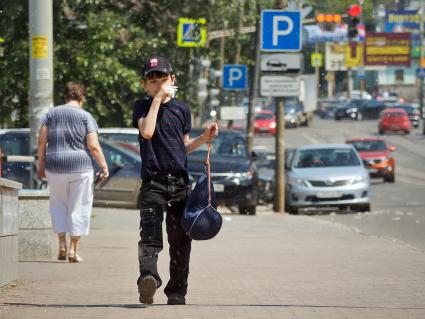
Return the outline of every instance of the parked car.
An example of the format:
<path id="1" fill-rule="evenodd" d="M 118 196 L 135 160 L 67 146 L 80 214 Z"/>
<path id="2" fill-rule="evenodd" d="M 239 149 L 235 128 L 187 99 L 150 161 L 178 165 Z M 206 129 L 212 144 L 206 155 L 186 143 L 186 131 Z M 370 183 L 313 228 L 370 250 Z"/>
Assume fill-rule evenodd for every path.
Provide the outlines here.
<path id="1" fill-rule="evenodd" d="M 378 131 L 381 135 L 388 131 L 397 132 L 404 132 L 405 134 L 409 134 L 412 128 L 412 125 L 407 112 L 403 109 L 399 108 L 390 108 L 383 111 L 380 118 L 378 125 Z"/>
<path id="2" fill-rule="evenodd" d="M 380 138 L 359 138 L 355 139 L 350 139 L 345 142 L 353 145 L 358 152 L 363 161 L 365 166 L 368 170 L 371 177 L 376 177 L 383 178 L 385 182 L 395 183 L 395 158 L 390 154 L 396 150 L 395 146 L 388 146 L 384 140 Z"/>
<path id="3" fill-rule="evenodd" d="M 94 205 L 97 206 L 117 207 L 128 208 L 138 208 L 139 204 L 139 193 L 141 185 L 141 160 L 140 156 L 133 152 L 119 147 L 104 139 L 100 138 L 100 142 L 110 173 L 109 178 L 105 181 L 99 182 L 94 189 Z"/>
<path id="4" fill-rule="evenodd" d="M 136 208 L 139 202 L 138 197 L 141 184 L 140 174 L 141 170 L 141 159 L 139 155 L 110 143 L 104 139 L 100 138 L 99 141 L 106 159 L 110 173 L 110 177 L 105 181 L 98 183 L 94 190 L 94 205 L 102 206 L 132 208 Z M 0 145 L 6 155 L 18 155 L 29 156 L 29 130 L 25 129 L 20 131 L 9 131 L 0 135 Z M 30 186 L 31 169 L 35 169 L 32 162 L 6 162 L 3 163 L 3 177 L 23 183 L 26 189 Z M 36 180 L 36 172 L 33 170 L 34 177 Z"/>
<path id="5" fill-rule="evenodd" d="M 259 196 L 259 192 L 260 186 L 257 169 L 254 163 L 255 159 L 255 154 L 250 154 L 248 151 L 245 138 L 240 132 L 229 130 L 220 130 L 220 135 L 211 143 L 211 175 L 217 200 L 219 205 L 231 206 L 237 206 L 240 214 L 255 214 Z M 203 144 L 202 146 L 188 156 L 188 170 L 190 174 L 195 180 L 201 175 L 204 170 L 205 160 L 207 153 L 207 145 Z M 190 136 L 199 136 L 204 131 L 199 129 L 193 129 Z"/>
<path id="6" fill-rule="evenodd" d="M 370 190 L 370 183 L 369 174 L 363 164 L 359 155 L 352 145 L 344 144 L 323 144 L 321 145 L 309 145 L 298 148 L 294 151 L 286 166 L 286 189 L 285 187 L 286 211 L 289 213 L 298 213 L 301 209 L 321 210 L 330 208 L 345 209 L 352 209 L 358 211 L 370 211 L 370 202 L 369 198 Z"/>
<path id="7" fill-rule="evenodd" d="M 276 132 L 276 118 L 272 111 L 266 110 L 261 110 L 263 111 L 258 111 L 255 113 L 254 120 L 254 132 L 257 133 L 264 133 L 273 134 L 273 136 Z"/>
<path id="8" fill-rule="evenodd" d="M 139 133 L 138 129 L 134 128 L 99 128 L 98 131 L 99 136 L 121 147 L 129 150 L 138 154 L 140 154 L 139 137 Z"/>
<path id="9" fill-rule="evenodd" d="M 338 107 L 335 112 L 335 120 L 348 119 L 357 120 L 374 119 L 378 119 L 382 111 L 386 108 L 385 104 L 379 101 L 372 99 L 353 99 L 346 102 L 345 105 Z"/>
<path id="10" fill-rule="evenodd" d="M 393 104 L 390 106 L 386 108 L 400 108 L 405 110 L 406 111 L 411 122 L 413 127 L 417 128 L 419 126 L 420 118 L 420 112 L 418 108 L 413 106 L 412 104 Z"/>
<path id="11" fill-rule="evenodd" d="M 30 149 L 29 142 L 30 138 L 29 129 L 11 129 L 5 130 L 0 135 L 0 148 L 4 158 L 1 169 L 2 173 L 1 177 L 15 181 L 23 184 L 23 188 L 30 188 L 34 183 L 32 182 L 33 160 L 22 158 L 23 159 L 8 160 L 8 157 L 13 156 L 29 156 Z"/>
<path id="12" fill-rule="evenodd" d="M 261 185 L 260 200 L 266 203 L 274 203 L 275 198 L 276 184 L 276 155 L 274 152 L 266 151 L 262 152 L 259 146 L 255 146 L 254 150 L 257 156 L 256 164 Z M 284 156 L 285 156 L 285 166 L 292 161 L 293 155 L 295 151 L 295 148 L 286 148 Z"/>
<path id="13" fill-rule="evenodd" d="M 255 163 L 257 168 L 260 185 L 259 198 L 260 201 L 266 203 L 272 203 L 274 199 L 275 185 L 275 152 L 270 151 L 266 147 L 262 146 L 254 146 L 253 150 L 256 155 L 256 161 Z"/>

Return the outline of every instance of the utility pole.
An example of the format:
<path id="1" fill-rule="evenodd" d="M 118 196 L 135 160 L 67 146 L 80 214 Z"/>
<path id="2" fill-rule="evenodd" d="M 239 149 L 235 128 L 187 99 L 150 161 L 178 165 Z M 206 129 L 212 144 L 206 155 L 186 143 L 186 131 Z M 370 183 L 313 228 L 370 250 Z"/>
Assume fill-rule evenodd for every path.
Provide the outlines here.
<path id="1" fill-rule="evenodd" d="M 260 31 L 261 25 L 260 17 L 261 13 L 261 7 L 259 1 L 260 0 L 256 0 L 256 7 L 257 15 L 254 45 L 255 53 L 255 58 L 254 73 L 251 77 L 250 94 L 248 113 L 247 122 L 247 142 L 248 150 L 251 152 L 253 148 L 254 130 L 254 125 L 253 125 L 255 110 L 255 102 L 258 92 L 258 81 L 260 74 L 260 67 L 261 49 L 260 51 L 261 33 Z"/>
<path id="2" fill-rule="evenodd" d="M 30 154 L 33 154 L 36 146 L 37 135 L 41 122 L 42 118 L 53 105 L 53 27 L 52 0 L 28 0 L 29 4 L 29 36 L 30 75 L 29 98 L 29 121 L 31 133 L 30 134 Z"/>
<path id="3" fill-rule="evenodd" d="M 276 164 L 275 168 L 276 178 L 275 176 L 276 183 L 276 187 L 274 203 L 274 209 L 275 213 L 285 213 L 285 155 L 285 111 L 285 97 L 276 97 L 276 119 L 277 123 L 276 128 L 277 128 L 275 138 L 275 150 L 276 158 L 275 162 Z M 276 0 L 274 6 L 275 9 L 280 9 L 282 10 L 288 7 L 288 1 L 280 0 Z"/>
<path id="4" fill-rule="evenodd" d="M 420 56 L 419 67 L 421 70 L 424 66 L 422 65 L 424 58 L 424 48 L 423 44 L 424 38 L 424 18 L 423 16 L 425 12 L 424 11 L 425 7 L 424 4 L 424 0 L 421 0 L 420 5 Z M 419 100 L 420 116 L 422 124 L 422 134 L 424 134 L 425 136 L 425 131 L 424 110 L 424 78 L 421 76 L 419 79 Z"/>

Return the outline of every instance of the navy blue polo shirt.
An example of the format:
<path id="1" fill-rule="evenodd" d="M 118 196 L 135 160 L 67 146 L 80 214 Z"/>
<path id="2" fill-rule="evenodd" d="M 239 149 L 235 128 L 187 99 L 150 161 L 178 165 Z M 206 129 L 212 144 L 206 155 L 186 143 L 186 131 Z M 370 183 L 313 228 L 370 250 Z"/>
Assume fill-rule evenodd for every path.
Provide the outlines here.
<path id="1" fill-rule="evenodd" d="M 139 142 L 141 150 L 142 167 L 141 172 L 142 179 L 148 179 L 155 174 L 165 174 L 173 172 L 177 172 L 183 174 L 188 181 L 187 164 L 187 158 L 186 149 L 183 140 L 183 136 L 191 131 L 191 116 L 189 106 L 184 103 L 174 99 L 172 99 L 166 103 L 161 104 L 158 113 L 154 134 L 150 140 L 143 139 L 139 131 Z M 153 98 L 146 98 L 135 102 L 133 109 L 133 126 L 138 128 L 138 119 L 147 117 Z"/>

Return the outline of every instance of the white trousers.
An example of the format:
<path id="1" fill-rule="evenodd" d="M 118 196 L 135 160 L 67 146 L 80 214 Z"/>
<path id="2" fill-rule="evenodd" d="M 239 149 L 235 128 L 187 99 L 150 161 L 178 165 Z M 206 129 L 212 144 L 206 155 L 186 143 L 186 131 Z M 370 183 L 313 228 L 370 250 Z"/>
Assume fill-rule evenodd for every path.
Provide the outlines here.
<path id="1" fill-rule="evenodd" d="M 72 236 L 88 235 L 89 231 L 91 214 L 93 199 L 93 171 L 82 173 L 60 174 L 45 171 L 48 182 L 50 193 L 49 208 L 52 218 L 53 229 L 55 233 L 68 233 Z"/>

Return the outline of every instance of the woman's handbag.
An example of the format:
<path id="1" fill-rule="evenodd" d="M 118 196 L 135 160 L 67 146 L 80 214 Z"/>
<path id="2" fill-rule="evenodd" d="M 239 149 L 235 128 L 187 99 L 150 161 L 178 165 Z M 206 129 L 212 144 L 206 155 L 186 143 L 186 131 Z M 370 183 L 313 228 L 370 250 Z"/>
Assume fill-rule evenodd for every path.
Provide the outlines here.
<path id="1" fill-rule="evenodd" d="M 210 158 L 211 146 L 209 142 L 208 147 L 208 151 L 204 171 L 198 178 L 195 186 L 188 198 L 181 221 L 181 224 L 185 232 L 194 240 L 207 240 L 216 236 L 220 229 L 222 224 L 222 218 L 220 214 L 217 210 L 217 204 L 210 172 Z"/>

